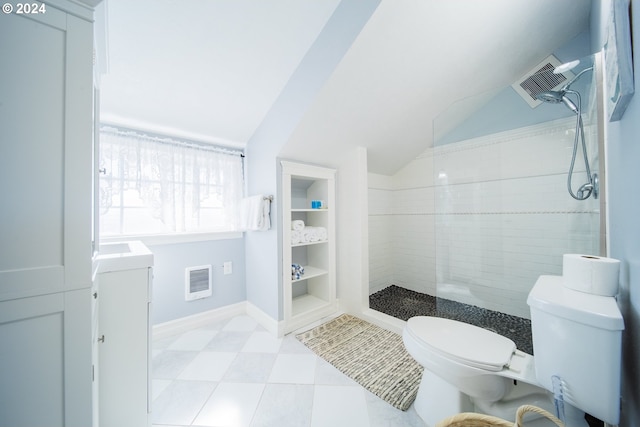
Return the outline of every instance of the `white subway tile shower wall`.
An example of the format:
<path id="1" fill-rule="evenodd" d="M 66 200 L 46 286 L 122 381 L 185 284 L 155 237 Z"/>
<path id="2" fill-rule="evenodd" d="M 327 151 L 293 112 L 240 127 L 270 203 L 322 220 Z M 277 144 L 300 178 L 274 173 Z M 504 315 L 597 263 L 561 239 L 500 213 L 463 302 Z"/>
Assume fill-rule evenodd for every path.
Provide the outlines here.
<path id="1" fill-rule="evenodd" d="M 436 284 L 435 277 L 436 270 L 435 251 L 434 216 L 430 214 L 422 214 L 395 214 L 393 220 L 393 234 L 394 240 L 392 246 L 394 254 L 394 283 L 408 289 L 435 295 Z"/>
<path id="2" fill-rule="evenodd" d="M 368 192 L 369 208 L 369 244 L 370 294 L 383 289 L 393 282 L 392 238 L 392 222 L 393 220 L 391 199 L 392 193 L 390 180 L 383 176 L 370 174 L 369 186 L 375 185 L 379 188 L 370 188 Z"/>
<path id="3" fill-rule="evenodd" d="M 567 172 L 571 157 L 574 134 L 572 118 L 552 122 L 429 149 L 392 177 L 371 176 L 369 193 L 370 207 L 370 293 L 375 292 L 391 283 L 414 290 L 522 317 L 529 318 L 526 296 L 540 274 L 562 274 L 562 253 L 598 253 L 599 227 L 598 200 L 576 201 L 566 191 Z M 586 125 L 585 129 L 593 171 L 597 171 L 596 130 Z M 574 189 L 585 181 L 584 165 L 579 154 L 574 174 Z"/>
<path id="4" fill-rule="evenodd" d="M 369 219 L 369 252 L 370 286 L 370 292 L 373 293 L 383 289 L 391 283 L 393 283 L 393 262 L 391 253 L 392 241 L 391 229 L 392 215 L 372 215 Z"/>

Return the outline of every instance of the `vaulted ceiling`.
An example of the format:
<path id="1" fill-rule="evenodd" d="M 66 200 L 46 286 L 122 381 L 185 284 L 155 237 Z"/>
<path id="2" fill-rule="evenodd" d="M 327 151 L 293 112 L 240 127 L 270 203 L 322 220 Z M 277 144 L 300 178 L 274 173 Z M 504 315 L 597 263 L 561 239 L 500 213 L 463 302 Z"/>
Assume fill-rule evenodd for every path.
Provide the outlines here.
<path id="1" fill-rule="evenodd" d="M 331 166 L 341 151 L 358 145 L 368 148 L 369 171 L 391 174 L 432 144 L 432 121 L 453 101 L 509 84 L 589 27 L 590 0 L 382 0 L 346 54 L 311 102 L 288 140 L 282 142 L 281 156 Z M 108 72 L 101 80 L 101 114 L 103 121 L 211 142 L 242 146 L 248 143 L 334 11 L 340 0 L 194 0 L 187 2 L 175 0 L 107 0 Z"/>
<path id="2" fill-rule="evenodd" d="M 334 10 L 340 0 L 191 0 L 187 2 L 176 0 L 107 0 L 108 73 L 101 78 L 101 115 L 103 120 L 218 143 L 244 146 L 262 120 Z"/>

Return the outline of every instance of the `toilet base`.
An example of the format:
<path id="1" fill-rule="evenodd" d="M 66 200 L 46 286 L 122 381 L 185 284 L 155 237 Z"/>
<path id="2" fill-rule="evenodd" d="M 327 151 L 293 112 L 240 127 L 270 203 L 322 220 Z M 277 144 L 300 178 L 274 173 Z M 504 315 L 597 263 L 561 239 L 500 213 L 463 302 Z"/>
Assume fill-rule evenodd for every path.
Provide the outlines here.
<path id="1" fill-rule="evenodd" d="M 509 391 L 501 400 L 494 402 L 490 402 L 475 398 L 471 398 L 475 412 L 491 415 L 510 421 L 514 421 L 516 412 L 519 407 L 523 405 L 533 405 L 544 409 L 553 414 L 554 409 L 550 394 L 545 390 L 541 388 L 521 381 L 517 381 L 512 384 Z"/>
<path id="2" fill-rule="evenodd" d="M 555 409 L 551 394 L 540 387 L 522 382 L 517 382 L 513 386 L 508 394 L 501 400 L 496 402 L 488 402 L 473 398 L 471 399 L 475 412 L 486 414 L 501 418 L 510 421 L 515 421 L 515 415 L 519 407 L 523 405 L 533 405 L 542 408 L 555 415 Z M 565 425 L 568 427 L 588 427 L 583 412 L 565 402 Z M 554 425 L 544 417 L 537 414 L 530 413 L 525 416 L 526 427 L 548 427 Z"/>
<path id="3" fill-rule="evenodd" d="M 584 417 L 585 413 L 576 408 L 570 407 L 565 403 L 565 427 L 590 427 Z M 530 413 L 525 415 L 524 419 L 526 427 L 548 427 L 556 425 L 546 418 L 537 414 Z M 495 416 L 509 421 L 513 421 L 515 417 L 515 412 L 507 414 L 504 410 L 483 410 L 476 406 L 474 411 L 480 413 Z M 521 404 L 530 404 L 538 407 L 535 402 L 524 402 Z M 551 410 L 549 412 L 555 415 L 555 411 Z"/>
<path id="4" fill-rule="evenodd" d="M 476 412 L 494 416 L 509 421 L 514 421 L 517 408 L 523 405 L 532 405 L 540 407 L 555 415 L 553 402 L 549 393 L 540 387 L 522 382 L 517 382 L 502 400 L 495 402 L 489 402 L 470 397 L 435 374 L 425 368 L 414 404 L 415 411 L 428 427 L 433 427 L 441 420 L 463 412 Z M 584 413 L 565 402 L 565 421 L 567 427 L 589 427 L 584 418 Z M 536 414 L 527 414 L 525 419 L 527 427 L 548 427 L 552 425 L 547 419 Z"/>
<path id="5" fill-rule="evenodd" d="M 469 397 L 453 386 L 425 368 L 414 405 L 415 410 L 422 420 L 430 427 L 434 426 L 440 421 L 446 418 L 462 412 L 468 412 L 473 411 L 473 406 Z"/>

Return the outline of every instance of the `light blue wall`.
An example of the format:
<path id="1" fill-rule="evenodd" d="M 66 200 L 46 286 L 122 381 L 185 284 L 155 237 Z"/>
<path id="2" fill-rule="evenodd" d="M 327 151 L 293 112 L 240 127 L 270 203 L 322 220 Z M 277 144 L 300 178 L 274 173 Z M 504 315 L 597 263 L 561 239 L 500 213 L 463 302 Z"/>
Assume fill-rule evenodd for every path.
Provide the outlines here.
<path id="1" fill-rule="evenodd" d="M 154 276 L 152 293 L 152 323 L 157 324 L 236 303 L 246 301 L 244 238 L 163 245 L 148 246 L 154 255 Z M 185 268 L 208 264 L 213 266 L 212 277 L 213 281 L 212 286 L 213 296 L 189 302 L 185 302 Z M 232 274 L 224 276 L 222 266 L 225 261 L 231 261 L 233 268 Z"/>
<path id="2" fill-rule="evenodd" d="M 278 229 L 281 216 L 277 209 L 279 204 L 278 193 L 279 168 L 277 156 L 301 119 L 308 107 L 340 61 L 379 4 L 380 0 L 352 1 L 343 0 L 338 6 L 265 118 L 247 145 L 248 195 L 263 194 L 276 195 L 272 208 L 272 230 L 264 232 L 250 232 L 246 234 L 245 247 L 247 270 L 247 300 L 273 319 L 283 319 L 281 280 L 281 245 Z"/>
<path id="3" fill-rule="evenodd" d="M 248 184 L 248 195 L 259 194 L 276 195 L 272 208 L 272 230 L 265 232 L 247 232 L 244 238 L 193 243 L 149 246 L 155 256 L 152 323 L 157 324 L 247 300 L 273 318 L 282 319 L 280 279 L 281 262 L 278 226 L 278 154 L 313 99 L 342 58 L 372 14 L 380 0 L 369 0 L 358 2 L 342 1 L 292 77 L 267 116 L 250 141 L 247 148 L 246 177 Z M 204 299 L 188 302 L 184 299 L 184 271 L 186 267 L 213 264 L 213 296 Z M 224 261 L 233 261 L 233 275 L 222 275 L 222 265 Z"/>
<path id="4" fill-rule="evenodd" d="M 625 321 L 625 331 L 623 337 L 623 394 L 621 427 L 640 426 L 640 192 L 638 188 L 640 176 L 640 100 L 636 92 L 621 121 L 609 123 L 608 134 L 608 189 L 610 251 L 611 256 L 622 261 L 621 278 L 621 292 L 619 300 Z M 635 3 L 632 18 L 634 24 L 633 37 L 636 41 L 640 40 L 640 7 Z M 635 83 L 636 91 L 640 88 L 640 48 L 637 42 L 634 49 L 635 67 Z"/>

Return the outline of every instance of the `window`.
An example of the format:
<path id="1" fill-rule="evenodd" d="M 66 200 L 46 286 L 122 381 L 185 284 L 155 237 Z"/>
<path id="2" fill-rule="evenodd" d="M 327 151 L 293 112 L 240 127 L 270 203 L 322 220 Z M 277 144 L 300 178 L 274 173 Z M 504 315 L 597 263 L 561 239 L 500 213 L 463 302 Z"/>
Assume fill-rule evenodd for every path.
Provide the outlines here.
<path id="1" fill-rule="evenodd" d="M 241 152 L 210 146 L 145 135 L 132 131 L 103 126 L 100 130 L 99 166 L 102 171 L 99 184 L 100 232 L 101 237 L 230 231 L 238 230 L 238 210 L 243 191 L 243 158 Z"/>

